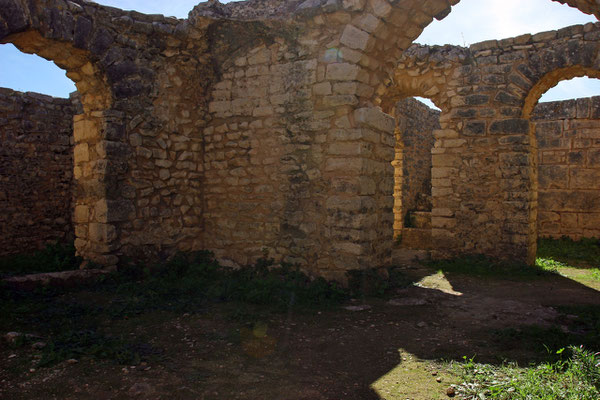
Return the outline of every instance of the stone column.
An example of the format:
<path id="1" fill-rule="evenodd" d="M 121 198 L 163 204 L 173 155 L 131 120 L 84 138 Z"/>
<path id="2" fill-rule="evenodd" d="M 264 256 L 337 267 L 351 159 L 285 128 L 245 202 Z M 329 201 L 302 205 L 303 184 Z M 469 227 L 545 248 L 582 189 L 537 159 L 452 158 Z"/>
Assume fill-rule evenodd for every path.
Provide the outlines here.
<path id="1" fill-rule="evenodd" d="M 120 223 L 132 218 L 135 213 L 133 203 L 124 197 L 130 197 L 122 189 L 122 178 L 127 169 L 127 158 L 129 151 L 127 144 L 121 142 L 124 136 L 121 114 L 110 111 L 96 111 L 74 116 L 74 159 L 75 197 L 74 222 L 76 239 L 75 244 L 78 254 L 86 259 L 104 266 L 114 266 L 118 261 L 118 251 L 121 245 L 119 239 Z"/>
<path id="2" fill-rule="evenodd" d="M 395 124 L 394 119 L 377 108 L 360 108 L 353 113 L 355 128 L 340 129 L 330 132 L 326 166 L 326 174 L 331 183 L 326 202 L 327 225 L 329 236 L 327 268 L 322 268 L 323 274 L 333 278 L 342 278 L 347 270 L 373 268 L 387 265 L 391 260 L 391 251 L 393 240 L 393 188 L 394 180 L 392 162 L 394 158 L 394 136 Z"/>

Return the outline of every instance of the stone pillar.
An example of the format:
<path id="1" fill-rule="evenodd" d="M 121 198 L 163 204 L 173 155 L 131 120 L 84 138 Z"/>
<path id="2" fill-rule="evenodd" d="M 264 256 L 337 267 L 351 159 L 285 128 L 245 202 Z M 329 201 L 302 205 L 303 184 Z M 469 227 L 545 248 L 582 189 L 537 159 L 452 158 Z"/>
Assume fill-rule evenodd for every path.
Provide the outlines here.
<path id="1" fill-rule="evenodd" d="M 380 267 L 390 263 L 393 238 L 393 189 L 394 179 L 392 162 L 394 158 L 394 136 L 395 124 L 394 119 L 377 108 L 362 108 L 355 111 L 353 115 L 355 129 L 341 129 L 330 132 L 326 173 L 331 185 L 326 201 L 326 209 L 329 238 L 329 257 L 327 261 L 328 268 L 322 268 L 322 273 L 332 278 L 343 278 L 346 270 Z"/>
<path id="2" fill-rule="evenodd" d="M 396 126 L 394 134 L 395 139 L 395 143 L 394 147 L 395 155 L 392 165 L 394 170 L 394 186 L 393 190 L 394 204 L 393 208 L 394 220 L 393 228 L 394 232 L 394 237 L 397 238 L 401 236 L 404 225 L 403 191 L 404 169 L 403 171 L 404 153 L 404 143 L 401 136 L 406 128 L 406 120 L 403 118 L 399 118 L 396 113 Z"/>
<path id="3" fill-rule="evenodd" d="M 106 266 L 114 266 L 118 261 L 118 251 L 121 245 L 119 240 L 120 224 L 132 218 L 135 210 L 132 202 L 124 197 L 134 197 L 134 193 L 129 195 L 122 188 L 123 176 L 127 169 L 128 145 L 122 142 L 124 135 L 121 114 L 109 111 L 95 111 L 74 116 L 74 176 L 75 180 L 74 201 L 75 207 L 74 211 L 75 243 L 78 254 L 87 260 Z"/>

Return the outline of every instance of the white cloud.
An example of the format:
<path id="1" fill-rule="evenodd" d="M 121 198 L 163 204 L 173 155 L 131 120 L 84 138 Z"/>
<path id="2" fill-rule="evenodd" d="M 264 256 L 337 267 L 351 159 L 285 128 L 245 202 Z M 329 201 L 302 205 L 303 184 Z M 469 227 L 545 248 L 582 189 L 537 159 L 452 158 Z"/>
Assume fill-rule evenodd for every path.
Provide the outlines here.
<path id="1" fill-rule="evenodd" d="M 576 9 L 548 0 L 462 0 L 443 21 L 435 21 L 426 28 L 421 36 L 417 39 L 418 43 L 433 45 L 438 44 L 468 45 L 486 40 L 508 38 L 527 33 L 536 33 L 544 31 L 560 29 L 567 26 L 596 21 L 595 17 L 583 13 Z"/>

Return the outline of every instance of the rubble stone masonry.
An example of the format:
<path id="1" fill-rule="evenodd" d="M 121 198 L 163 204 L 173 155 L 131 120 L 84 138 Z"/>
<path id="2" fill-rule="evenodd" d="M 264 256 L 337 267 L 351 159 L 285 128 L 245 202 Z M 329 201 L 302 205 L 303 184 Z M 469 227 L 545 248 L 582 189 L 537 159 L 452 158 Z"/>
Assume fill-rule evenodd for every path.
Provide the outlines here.
<path id="1" fill-rule="evenodd" d="M 73 161 L 72 130 L 74 107 L 69 99 L 59 99 L 33 93 L 22 93 L 0 88 L 0 256 L 25 252 L 41 248 L 48 242 L 73 240 L 73 229 L 71 221 L 73 192 Z"/>
<path id="2" fill-rule="evenodd" d="M 126 11 L 81 0 L 0 0 L 0 41 L 56 62 L 76 84 L 84 110 L 73 119 L 74 224 L 75 246 L 82 257 L 110 267 L 124 257 L 159 259 L 180 251 L 213 250 L 221 261 L 240 266 L 267 254 L 277 260 L 298 263 L 312 274 L 343 279 L 347 270 L 390 265 L 394 232 L 394 167 L 397 126 L 393 108 L 399 99 L 415 96 L 430 97 L 442 110 L 433 148 L 431 227 L 436 258 L 472 252 L 532 262 L 537 234 L 537 152 L 529 116 L 541 94 L 559 80 L 581 75 L 600 76 L 600 26 L 595 24 L 473 45 L 468 49 L 456 47 L 432 48 L 411 45 L 429 23 L 447 16 L 458 0 L 253 0 L 223 4 L 213 1 L 197 5 L 186 20 Z M 588 14 L 600 15 L 598 0 L 564 0 Z"/>

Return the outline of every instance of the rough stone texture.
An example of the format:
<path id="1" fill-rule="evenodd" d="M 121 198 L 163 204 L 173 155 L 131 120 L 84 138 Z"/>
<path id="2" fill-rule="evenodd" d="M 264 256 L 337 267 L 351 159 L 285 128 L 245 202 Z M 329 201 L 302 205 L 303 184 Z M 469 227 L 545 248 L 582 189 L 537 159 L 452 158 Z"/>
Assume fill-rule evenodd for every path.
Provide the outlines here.
<path id="1" fill-rule="evenodd" d="M 113 266 L 122 256 L 156 258 L 182 251 L 213 249 L 221 259 L 238 265 L 250 262 L 268 251 L 275 259 L 301 263 L 309 272 L 332 278 L 342 278 L 347 269 L 386 265 L 392 260 L 395 121 L 390 115 L 397 100 L 416 95 L 432 98 L 442 111 L 433 151 L 432 232 L 437 257 L 471 252 L 531 261 L 535 250 L 537 200 L 535 143 L 529 128 L 529 116 L 540 95 L 559 80 L 574 76 L 598 74 L 599 26 L 591 24 L 548 33 L 474 45 L 469 49 L 413 47 L 405 51 L 434 18 L 443 19 L 458 0 L 294 0 L 257 0 L 223 5 L 213 1 L 195 7 L 187 21 L 124 11 L 80 0 L 0 0 L 0 43 L 13 43 L 21 50 L 53 60 L 77 85 L 84 111 L 74 118 L 75 235 L 78 252 L 87 259 Z M 569 0 L 569 4 L 598 16 L 598 2 Z"/>
<path id="2" fill-rule="evenodd" d="M 72 120 L 75 108 L 69 99 L 58 99 L 33 93 L 22 93 L 0 88 L 0 244 L 0 256 L 40 249 L 48 242 L 72 240 L 74 235 L 71 221 L 73 188 Z"/>
<path id="3" fill-rule="evenodd" d="M 540 96 L 559 81 L 585 75 L 599 77 L 599 62 L 598 23 L 564 28 L 559 31 L 475 44 L 468 49 L 455 46 L 431 47 L 415 45 L 405 52 L 397 68 L 392 86 L 386 91 L 383 104 L 408 95 L 429 96 L 442 109 L 440 130 L 434 132 L 436 142 L 433 150 L 432 189 L 432 235 L 436 256 L 446 256 L 466 252 L 479 253 L 532 262 L 535 256 L 537 233 L 537 150 L 534 132 L 530 128 L 530 116 Z"/>
<path id="4" fill-rule="evenodd" d="M 532 120 L 536 122 L 536 134 L 539 152 L 539 196 L 538 231 L 540 236 L 560 237 L 564 235 L 576 239 L 583 237 L 600 237 L 600 96 L 560 102 L 541 103 L 534 109 Z"/>
<path id="5" fill-rule="evenodd" d="M 393 163 L 395 180 L 394 191 L 394 236 L 402 235 L 402 228 L 407 227 L 413 227 L 420 224 L 415 219 L 415 212 L 430 212 L 432 208 L 431 199 L 432 177 L 431 178 L 432 158 L 431 152 L 435 141 L 433 134 L 434 130 L 440 129 L 439 118 L 439 112 L 414 99 L 409 98 L 399 102 L 395 108 L 395 116 L 397 123 L 395 152 L 396 156 Z"/>

